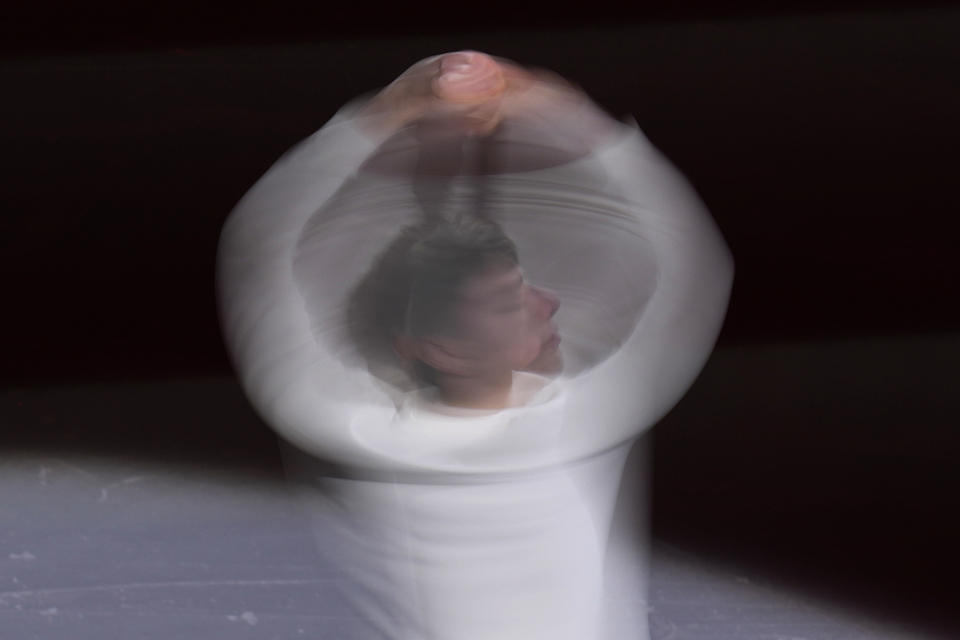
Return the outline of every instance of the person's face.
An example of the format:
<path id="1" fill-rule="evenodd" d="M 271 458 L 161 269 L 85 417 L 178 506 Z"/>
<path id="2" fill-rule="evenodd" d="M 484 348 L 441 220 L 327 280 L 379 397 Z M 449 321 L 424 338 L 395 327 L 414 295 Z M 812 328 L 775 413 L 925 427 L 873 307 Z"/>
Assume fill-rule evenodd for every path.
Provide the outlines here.
<path id="1" fill-rule="evenodd" d="M 467 280 L 462 290 L 457 320 L 460 330 L 454 345 L 471 363 L 478 375 L 496 375 L 507 371 L 533 370 L 545 373 L 554 373 L 560 369 L 559 338 L 553 319 L 559 305 L 558 299 L 550 292 L 533 286 L 526 282 L 518 265 L 496 263 L 489 266 L 476 276 Z"/>

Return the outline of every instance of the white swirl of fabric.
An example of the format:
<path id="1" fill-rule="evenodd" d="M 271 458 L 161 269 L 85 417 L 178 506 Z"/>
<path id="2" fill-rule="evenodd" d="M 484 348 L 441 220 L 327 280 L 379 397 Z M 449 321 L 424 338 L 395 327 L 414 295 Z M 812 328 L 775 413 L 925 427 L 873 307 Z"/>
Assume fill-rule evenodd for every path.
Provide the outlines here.
<path id="1" fill-rule="evenodd" d="M 294 273 L 320 347 L 335 354 L 344 366 L 365 369 L 371 367 L 390 383 L 404 389 L 410 382 L 385 353 L 367 347 L 350 328 L 349 299 L 370 265 L 403 225 L 453 214 L 479 216 L 499 221 L 519 248 L 521 264 L 530 281 L 555 291 L 562 301 L 557 321 L 563 330 L 566 375 L 576 375 L 612 354 L 630 335 L 653 292 L 658 272 L 654 256 L 630 216 L 630 204 L 600 165 L 576 161 L 588 151 L 542 140 L 544 132 L 505 127 L 487 140 L 450 135 L 422 128 L 404 131 L 385 142 L 308 222 L 298 243 Z"/>
<path id="2" fill-rule="evenodd" d="M 416 461 L 392 461 L 368 449 L 356 433 L 390 423 L 410 382 L 390 358 L 358 340 L 350 315 L 351 299 L 376 257 L 406 223 L 457 209 L 480 213 L 499 222 L 518 246 L 521 264 L 530 281 L 555 290 L 562 302 L 557 315 L 566 366 L 561 377 L 570 393 L 555 449 L 533 456 L 544 463 L 589 455 L 635 436 L 669 410 L 695 378 L 715 342 L 729 297 L 732 263 L 723 240 L 692 188 L 634 127 L 611 121 L 608 135 L 588 144 L 569 126 L 571 118 L 504 124 L 490 139 L 479 141 L 421 127 L 408 128 L 380 144 L 359 132 L 352 120 L 357 107 L 348 106 L 320 131 L 282 158 L 242 200 L 225 226 L 220 245 L 219 286 L 224 336 L 243 384 L 255 407 L 280 434 L 317 453 L 371 468 L 421 467 Z M 603 425 L 586 432 L 577 422 L 602 419 Z"/>
<path id="3" fill-rule="evenodd" d="M 347 595 L 370 625 L 369 637 L 467 640 L 639 638 L 646 634 L 645 614 L 635 613 L 644 580 L 636 578 L 643 556 L 614 514 L 629 445 L 677 403 L 702 369 L 720 330 L 732 282 L 732 260 L 722 237 L 693 189 L 633 125 L 613 120 L 589 103 L 575 111 L 504 122 L 489 136 L 466 136 L 429 124 L 408 127 L 381 140 L 357 127 L 358 107 L 353 103 L 281 160 L 245 196 L 224 227 L 217 267 L 224 338 L 246 393 L 265 421 L 297 448 L 350 470 L 346 477 L 318 480 L 314 508 L 318 524 L 354 587 Z M 560 302 L 556 315 L 564 367 L 523 403 L 494 412 L 442 411 L 422 402 L 421 386 L 367 321 L 364 291 L 375 264 L 403 227 L 422 220 L 457 215 L 496 220 L 516 246 L 525 280 L 554 291 Z"/>

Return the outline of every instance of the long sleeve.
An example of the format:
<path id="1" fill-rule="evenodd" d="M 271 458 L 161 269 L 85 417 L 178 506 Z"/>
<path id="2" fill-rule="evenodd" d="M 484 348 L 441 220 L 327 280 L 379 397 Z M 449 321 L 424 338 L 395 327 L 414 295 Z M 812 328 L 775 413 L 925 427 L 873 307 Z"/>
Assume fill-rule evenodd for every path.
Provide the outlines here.
<path id="1" fill-rule="evenodd" d="M 362 373 L 348 371 L 319 347 L 293 272 L 298 240 L 310 219 L 375 150 L 381 141 L 358 125 L 359 100 L 340 110 L 324 127 L 279 159 L 239 202 L 223 228 L 218 249 L 217 284 L 222 329 L 227 347 L 248 398 L 264 420 L 287 438 L 317 454 L 350 458 L 356 450 L 349 440 L 349 421 L 356 416 L 355 406 L 345 406 L 342 388 L 348 388 L 354 396 L 365 386 L 351 383 L 351 377 Z M 373 401 L 367 411 L 377 411 L 378 405 Z"/>
<path id="2" fill-rule="evenodd" d="M 713 349 L 725 315 L 733 280 L 733 258 L 720 232 L 691 185 L 635 127 L 625 127 L 622 139 L 601 149 L 592 159 L 605 173 L 623 231 L 636 237 L 637 251 L 649 252 L 656 271 L 654 289 L 628 338 L 608 359 L 571 382 L 567 416 L 576 441 L 583 438 L 610 446 L 634 436 L 657 421 L 675 405 L 695 380 Z M 625 290 L 624 296 L 640 294 Z"/>

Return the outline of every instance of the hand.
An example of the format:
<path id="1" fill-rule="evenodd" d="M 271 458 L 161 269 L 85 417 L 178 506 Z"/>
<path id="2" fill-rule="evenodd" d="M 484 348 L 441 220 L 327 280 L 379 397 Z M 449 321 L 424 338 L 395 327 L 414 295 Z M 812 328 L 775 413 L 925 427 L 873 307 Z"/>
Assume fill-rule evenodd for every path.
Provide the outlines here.
<path id="1" fill-rule="evenodd" d="M 426 117 L 459 117 L 467 122 L 473 133 L 489 133 L 504 119 L 550 118 L 571 108 L 578 109 L 589 101 L 584 93 L 556 74 L 540 69 L 525 69 L 510 60 L 491 57 L 478 52 L 460 52 L 444 56 L 441 61 L 440 72 L 432 84 L 434 95 L 441 100 L 441 107 L 428 108 Z"/>
<path id="2" fill-rule="evenodd" d="M 495 125 L 497 102 L 505 87 L 505 81 L 499 65 L 490 57 L 477 52 L 465 51 L 436 56 L 417 62 L 373 98 L 361 113 L 371 125 L 389 132 L 414 122 L 426 120 L 440 120 L 469 132 L 482 131 Z"/>
<path id="3" fill-rule="evenodd" d="M 469 134 L 485 134 L 491 132 L 504 117 L 520 117 L 533 115 L 559 106 L 564 101 L 582 101 L 582 94 L 559 77 L 542 71 L 530 72 L 507 60 L 472 51 L 461 51 L 432 57 L 416 63 L 383 90 L 368 104 L 363 113 L 373 125 L 389 132 L 416 121 L 441 121 L 446 125 Z"/>

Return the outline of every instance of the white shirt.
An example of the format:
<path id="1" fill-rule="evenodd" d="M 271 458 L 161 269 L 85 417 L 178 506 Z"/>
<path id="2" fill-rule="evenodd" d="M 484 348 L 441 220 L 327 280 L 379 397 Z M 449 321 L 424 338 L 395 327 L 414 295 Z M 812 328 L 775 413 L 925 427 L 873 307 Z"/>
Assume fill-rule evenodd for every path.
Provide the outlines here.
<path id="1" fill-rule="evenodd" d="M 344 339 L 346 298 L 375 256 L 403 224 L 416 218 L 418 203 L 409 176 L 379 172 L 368 162 L 382 143 L 356 128 L 356 106 L 348 106 L 313 136 L 282 158 L 246 195 L 224 226 L 217 265 L 223 330 L 244 389 L 265 420 L 296 446 L 353 470 L 352 479 L 327 479 L 315 509 L 326 535 L 337 537 L 336 554 L 355 587 L 350 595 L 382 636 L 399 640 L 620 639 L 645 635 L 645 615 L 610 625 L 610 603 L 626 599 L 612 565 L 633 566 L 629 545 L 612 550 L 609 543 L 621 472 L 631 442 L 677 402 L 704 365 L 721 326 L 732 281 L 732 261 L 723 240 L 693 190 L 634 127 L 616 124 L 616 136 L 590 153 L 556 165 L 488 176 L 490 203 L 519 247 L 523 265 L 533 282 L 555 289 L 563 302 L 558 319 L 569 369 L 561 380 L 535 382 L 542 387 L 520 405 L 489 414 L 451 415 L 422 391 L 407 395 L 371 372 Z M 446 182 L 446 197 L 457 198 L 458 181 Z M 533 138 L 564 140 L 563 130 L 545 137 L 534 131 Z M 518 386 L 536 379 L 518 374 Z"/>

